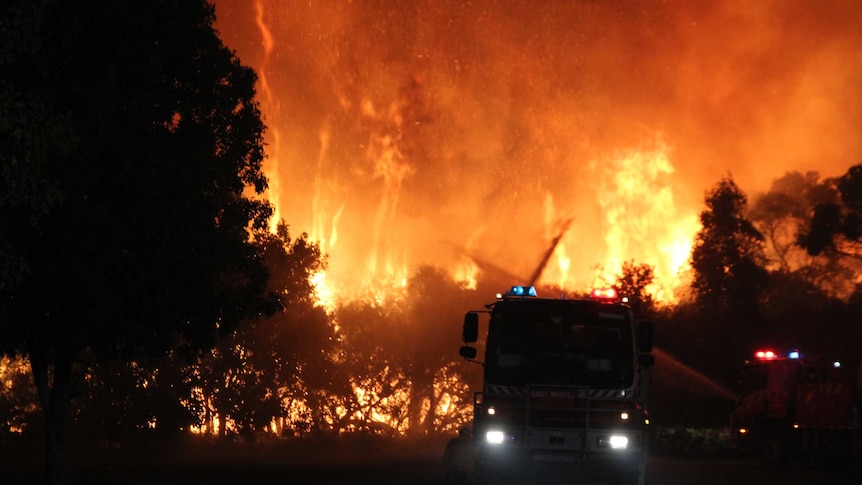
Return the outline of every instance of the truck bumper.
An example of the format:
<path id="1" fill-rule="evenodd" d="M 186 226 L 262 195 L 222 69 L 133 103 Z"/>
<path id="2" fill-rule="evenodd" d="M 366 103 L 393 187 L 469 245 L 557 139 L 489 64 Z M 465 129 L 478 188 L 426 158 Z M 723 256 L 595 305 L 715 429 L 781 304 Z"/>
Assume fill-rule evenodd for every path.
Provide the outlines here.
<path id="1" fill-rule="evenodd" d="M 645 472 L 645 456 L 641 451 L 631 452 L 619 451 L 595 453 L 580 453 L 510 448 L 506 450 L 496 449 L 481 449 L 476 464 L 477 483 L 589 483 L 634 484 L 642 483 Z"/>

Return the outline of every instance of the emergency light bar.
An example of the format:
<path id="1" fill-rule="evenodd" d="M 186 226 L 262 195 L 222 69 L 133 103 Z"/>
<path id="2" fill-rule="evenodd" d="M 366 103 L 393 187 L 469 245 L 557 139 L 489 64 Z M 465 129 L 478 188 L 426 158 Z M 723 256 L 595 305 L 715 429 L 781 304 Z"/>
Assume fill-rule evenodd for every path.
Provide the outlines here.
<path id="1" fill-rule="evenodd" d="M 785 358 L 792 360 L 797 360 L 802 357 L 801 353 L 797 350 L 793 350 L 787 353 L 786 357 L 772 350 L 760 350 L 755 352 L 755 358 L 758 360 L 773 360 Z"/>
<path id="2" fill-rule="evenodd" d="M 591 293 L 591 298 L 605 300 L 616 300 L 618 297 L 617 291 L 612 288 L 607 288 L 605 289 L 594 289 Z"/>
<path id="3" fill-rule="evenodd" d="M 517 285 L 511 287 L 505 296 L 531 297 L 538 297 L 534 286 L 530 286 Z"/>

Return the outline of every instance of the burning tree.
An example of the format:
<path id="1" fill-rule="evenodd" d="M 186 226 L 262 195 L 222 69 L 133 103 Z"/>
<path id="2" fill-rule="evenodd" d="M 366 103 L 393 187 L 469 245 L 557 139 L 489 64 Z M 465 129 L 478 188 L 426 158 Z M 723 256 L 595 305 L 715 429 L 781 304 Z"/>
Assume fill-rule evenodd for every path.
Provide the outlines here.
<path id="1" fill-rule="evenodd" d="M 256 75 L 225 48 L 213 28 L 214 8 L 203 0 L 184 2 L 135 1 L 131 4 L 106 1 L 76 3 L 48 0 L 5 2 L 0 20 L 0 141 L 3 145 L 0 197 L 0 277 L 0 341 L 4 352 L 22 351 L 29 358 L 47 420 L 48 481 L 65 480 L 65 431 L 76 363 L 87 348 L 98 357 L 115 356 L 128 361 L 161 355 L 177 344 L 190 348 L 205 348 L 244 319 L 275 308 L 266 288 L 267 272 L 250 232 L 267 228 L 271 205 L 256 197 L 268 184 L 261 170 L 263 124 L 254 98 Z"/>

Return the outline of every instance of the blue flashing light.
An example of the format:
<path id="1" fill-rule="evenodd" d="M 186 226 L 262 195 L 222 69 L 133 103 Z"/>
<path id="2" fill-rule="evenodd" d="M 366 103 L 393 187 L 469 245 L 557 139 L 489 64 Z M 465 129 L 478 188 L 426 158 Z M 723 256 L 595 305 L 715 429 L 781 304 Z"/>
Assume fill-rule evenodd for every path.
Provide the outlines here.
<path id="1" fill-rule="evenodd" d="M 799 351 L 794 350 L 789 353 L 788 356 L 789 359 L 798 359 L 800 358 L 800 354 Z"/>
<path id="2" fill-rule="evenodd" d="M 536 289 L 532 286 L 515 285 L 511 287 L 508 293 L 508 296 L 533 297 L 537 297 Z"/>

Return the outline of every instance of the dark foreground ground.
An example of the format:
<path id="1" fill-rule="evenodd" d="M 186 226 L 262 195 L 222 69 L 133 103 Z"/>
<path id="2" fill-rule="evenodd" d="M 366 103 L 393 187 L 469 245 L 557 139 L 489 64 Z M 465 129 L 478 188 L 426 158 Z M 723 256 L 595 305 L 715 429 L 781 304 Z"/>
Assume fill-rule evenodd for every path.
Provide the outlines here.
<path id="1" fill-rule="evenodd" d="M 415 444 L 383 445 L 377 443 L 352 443 L 348 445 L 335 443 L 302 443 L 270 445 L 202 445 L 198 443 L 165 447 L 103 447 L 74 450 L 71 470 L 72 484 L 227 484 L 240 483 L 263 484 L 427 484 L 447 483 L 442 457 L 445 443 L 438 441 Z M 859 463 L 826 469 L 813 463 L 793 463 L 785 469 L 768 468 L 753 460 L 727 457 L 690 459 L 656 456 L 649 460 L 647 485 L 839 485 L 862 484 Z M 0 461 L 0 484 L 37 484 L 41 471 L 41 456 L 36 456 L 29 450 L 6 450 Z"/>

